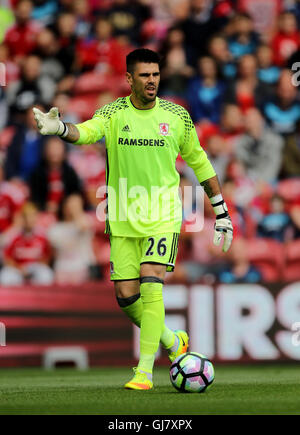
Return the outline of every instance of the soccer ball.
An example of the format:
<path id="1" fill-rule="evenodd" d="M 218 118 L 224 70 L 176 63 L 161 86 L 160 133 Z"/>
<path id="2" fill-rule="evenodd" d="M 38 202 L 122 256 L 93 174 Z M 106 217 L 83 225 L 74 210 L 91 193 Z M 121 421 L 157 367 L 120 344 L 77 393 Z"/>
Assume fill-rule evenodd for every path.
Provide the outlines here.
<path id="1" fill-rule="evenodd" d="M 215 375 L 214 374 L 214 367 L 210 360 L 203 355 L 195 352 L 188 352 L 176 358 L 173 362 L 170 369 L 170 379 L 173 386 L 180 392 L 189 392 L 202 393 L 213 383 Z"/>

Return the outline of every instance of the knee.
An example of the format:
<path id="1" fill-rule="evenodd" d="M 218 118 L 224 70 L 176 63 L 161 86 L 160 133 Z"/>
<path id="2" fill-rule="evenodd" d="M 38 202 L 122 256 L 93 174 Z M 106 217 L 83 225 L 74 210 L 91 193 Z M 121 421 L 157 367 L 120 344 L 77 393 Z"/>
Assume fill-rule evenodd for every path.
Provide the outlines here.
<path id="1" fill-rule="evenodd" d="M 141 278 L 142 279 L 146 277 L 155 277 L 161 279 L 159 280 L 164 280 L 166 272 L 166 266 L 164 265 L 148 263 L 143 263 L 141 266 L 140 274 Z"/>
<path id="2" fill-rule="evenodd" d="M 127 299 L 135 295 L 140 293 L 138 280 L 134 280 L 136 281 L 115 281 L 114 285 L 115 287 L 115 294 L 117 298 Z"/>

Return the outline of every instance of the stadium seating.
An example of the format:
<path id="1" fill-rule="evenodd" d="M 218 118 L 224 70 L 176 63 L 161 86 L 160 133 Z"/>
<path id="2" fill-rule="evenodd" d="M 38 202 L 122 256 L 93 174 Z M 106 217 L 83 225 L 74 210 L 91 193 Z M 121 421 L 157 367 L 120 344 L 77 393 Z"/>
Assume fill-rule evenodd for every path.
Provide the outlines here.
<path id="1" fill-rule="evenodd" d="M 300 280 L 300 240 L 295 240 L 287 244 L 285 251 L 286 258 L 286 262 L 283 273 L 283 277 L 285 281 L 287 281 Z"/>
<path id="2" fill-rule="evenodd" d="M 286 202 L 288 207 L 292 205 L 300 202 L 300 178 L 292 178 L 284 180 L 278 183 L 277 192 Z"/>
<path id="3" fill-rule="evenodd" d="M 91 94 L 80 95 L 73 97 L 70 102 L 70 107 L 72 107 L 72 111 L 73 111 L 80 117 L 81 121 L 85 121 L 86 119 L 90 119 L 93 115 L 97 107 L 97 103 L 99 96 L 97 93 L 89 93 Z"/>
<path id="4" fill-rule="evenodd" d="M 88 72 L 83 74 L 77 79 L 74 91 L 75 94 L 99 93 L 104 92 L 110 92 L 119 94 L 120 87 L 124 85 L 120 77 L 102 73 L 96 72 Z"/>
<path id="5" fill-rule="evenodd" d="M 263 280 L 266 282 L 281 281 L 282 277 L 283 268 L 284 262 L 282 245 L 278 242 L 274 240 L 262 238 L 256 238 L 254 239 L 248 240 L 247 244 L 248 250 L 248 257 L 249 261 L 261 271 Z"/>

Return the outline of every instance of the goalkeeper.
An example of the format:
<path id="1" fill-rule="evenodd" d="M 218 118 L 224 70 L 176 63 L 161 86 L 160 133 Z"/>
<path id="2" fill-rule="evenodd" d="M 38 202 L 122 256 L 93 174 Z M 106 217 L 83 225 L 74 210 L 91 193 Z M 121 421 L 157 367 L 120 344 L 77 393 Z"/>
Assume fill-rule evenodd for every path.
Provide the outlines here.
<path id="1" fill-rule="evenodd" d="M 198 140 L 194 126 L 188 113 L 183 107 L 157 97 L 160 79 L 159 54 L 147 49 L 137 49 L 127 56 L 127 79 L 132 91 L 130 96 L 118 99 L 96 111 L 92 119 L 77 125 L 62 122 L 59 118 L 58 109 L 53 107 L 46 115 L 35 108 L 34 114 L 41 135 L 56 135 L 76 145 L 92 144 L 105 137 L 107 156 L 106 181 L 108 194 L 107 203 L 106 232 L 110 235 L 111 253 L 111 278 L 114 282 L 118 304 L 135 325 L 140 326 L 140 358 L 133 377 L 124 387 L 131 389 L 149 389 L 153 388 L 152 375 L 155 356 L 160 341 L 167 350 L 171 361 L 187 350 L 189 337 L 185 331 L 171 331 L 164 323 L 165 312 L 162 291 L 166 272 L 174 269 L 182 217 L 182 205 L 178 195 L 179 175 L 174 166 L 179 153 L 194 171 L 210 200 L 216 214 L 214 242 L 218 246 L 223 239 L 223 252 L 229 249 L 233 236 L 232 225 L 216 174 Z"/>

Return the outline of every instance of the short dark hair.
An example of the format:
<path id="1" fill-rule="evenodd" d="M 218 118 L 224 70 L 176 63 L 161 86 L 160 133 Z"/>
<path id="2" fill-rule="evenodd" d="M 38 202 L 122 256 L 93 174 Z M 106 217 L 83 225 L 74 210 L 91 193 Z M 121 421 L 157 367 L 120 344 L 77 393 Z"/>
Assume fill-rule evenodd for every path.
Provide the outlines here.
<path id="1" fill-rule="evenodd" d="M 135 64 L 139 62 L 148 63 L 155 63 L 160 64 L 160 56 L 155 52 L 149 49 L 142 48 L 134 50 L 127 55 L 126 60 L 127 71 L 131 74 L 133 73 Z"/>

